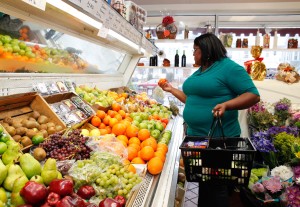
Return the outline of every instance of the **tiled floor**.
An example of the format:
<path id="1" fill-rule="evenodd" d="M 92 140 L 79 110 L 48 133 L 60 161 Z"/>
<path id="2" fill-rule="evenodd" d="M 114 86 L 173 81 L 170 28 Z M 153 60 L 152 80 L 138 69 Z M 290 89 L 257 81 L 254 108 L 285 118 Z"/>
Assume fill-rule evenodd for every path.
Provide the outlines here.
<path id="1" fill-rule="evenodd" d="M 188 182 L 187 185 L 187 189 L 185 195 L 185 200 L 184 207 L 197 207 L 198 199 L 198 183 L 192 182 Z"/>

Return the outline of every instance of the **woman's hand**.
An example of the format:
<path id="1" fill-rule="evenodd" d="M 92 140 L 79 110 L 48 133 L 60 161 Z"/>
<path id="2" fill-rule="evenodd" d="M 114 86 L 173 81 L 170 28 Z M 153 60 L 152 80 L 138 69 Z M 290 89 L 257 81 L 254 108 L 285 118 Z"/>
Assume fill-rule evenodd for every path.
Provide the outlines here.
<path id="1" fill-rule="evenodd" d="M 225 103 L 221 103 L 223 104 L 218 104 L 213 108 L 212 112 L 215 117 L 219 115 L 220 117 L 223 116 L 226 110 L 226 106 Z"/>
<path id="2" fill-rule="evenodd" d="M 168 82 L 165 83 L 159 87 L 163 88 L 161 89 L 167 92 L 171 92 L 173 88 L 173 86 Z"/>

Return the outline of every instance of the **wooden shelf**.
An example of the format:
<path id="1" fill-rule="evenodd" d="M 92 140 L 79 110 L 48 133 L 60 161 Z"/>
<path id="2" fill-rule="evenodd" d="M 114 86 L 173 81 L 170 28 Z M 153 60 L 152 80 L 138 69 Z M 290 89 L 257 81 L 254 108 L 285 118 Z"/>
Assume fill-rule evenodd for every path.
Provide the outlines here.
<path id="1" fill-rule="evenodd" d="M 196 70 L 200 67 L 172 67 L 156 66 L 136 66 L 137 69 L 181 69 L 185 70 L 188 69 L 192 69 Z"/>

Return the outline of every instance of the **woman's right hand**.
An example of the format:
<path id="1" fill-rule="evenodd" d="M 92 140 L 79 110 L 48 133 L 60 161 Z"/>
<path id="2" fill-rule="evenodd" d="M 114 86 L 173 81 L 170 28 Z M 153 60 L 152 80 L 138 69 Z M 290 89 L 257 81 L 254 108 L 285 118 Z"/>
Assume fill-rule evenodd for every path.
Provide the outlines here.
<path id="1" fill-rule="evenodd" d="M 159 87 L 163 88 L 161 89 L 167 92 L 171 92 L 173 88 L 173 86 L 168 82 L 165 83 Z"/>

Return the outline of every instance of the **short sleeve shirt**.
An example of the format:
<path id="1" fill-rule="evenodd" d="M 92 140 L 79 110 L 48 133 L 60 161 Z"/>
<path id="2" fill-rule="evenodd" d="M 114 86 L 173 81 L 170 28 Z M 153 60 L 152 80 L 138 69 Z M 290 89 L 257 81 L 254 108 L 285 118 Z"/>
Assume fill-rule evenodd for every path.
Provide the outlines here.
<path id="1" fill-rule="evenodd" d="M 244 68 L 228 58 L 225 58 L 216 62 L 204 71 L 201 73 L 201 68 L 192 74 L 183 84 L 183 91 L 187 96 L 184 110 L 183 117 L 188 126 L 188 135 L 197 136 L 207 136 L 213 120 L 212 110 L 216 105 L 232 99 L 244 93 L 249 92 L 258 95 L 260 95 L 252 80 Z M 228 110 L 222 117 L 222 122 L 224 130 L 225 137 L 239 136 L 241 132 L 238 120 L 238 110 Z M 221 136 L 220 130 L 216 130 L 213 136 Z"/>

